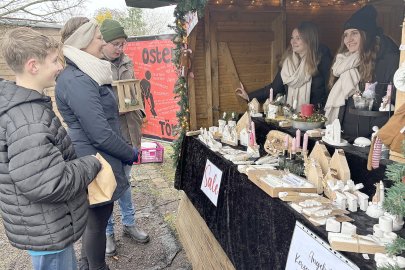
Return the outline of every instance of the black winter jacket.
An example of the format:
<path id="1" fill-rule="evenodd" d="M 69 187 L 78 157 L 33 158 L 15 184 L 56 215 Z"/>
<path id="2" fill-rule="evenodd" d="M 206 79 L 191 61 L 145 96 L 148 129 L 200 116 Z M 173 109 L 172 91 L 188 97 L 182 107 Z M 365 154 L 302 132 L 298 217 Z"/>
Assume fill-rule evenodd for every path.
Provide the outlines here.
<path id="1" fill-rule="evenodd" d="M 86 226 L 88 205 L 86 192 L 88 184 L 94 179 L 101 167 L 96 157 L 88 156 L 77 159 L 71 142 L 60 122 L 52 110 L 50 98 L 40 94 L 36 91 L 17 86 L 13 82 L 3 81 L 0 85 L 0 208 L 7 237 L 13 246 L 22 249 L 39 251 L 60 250 L 71 244 L 80 238 Z"/>
<path id="2" fill-rule="evenodd" d="M 398 47 L 391 38 L 384 35 L 380 37 L 380 48 L 376 58 L 374 75 L 373 80 L 378 82 L 376 89 L 376 98 L 373 107 L 373 111 L 377 111 L 383 98 L 386 94 L 387 84 L 393 81 L 393 76 L 399 65 L 399 51 Z M 339 111 L 339 118 L 341 122 L 342 128 L 347 139 L 351 140 L 359 136 L 369 137 L 371 135 L 373 126 L 381 127 L 388 121 L 388 115 L 376 117 L 358 116 L 350 113 L 349 109 L 354 107 L 354 103 L 351 96 L 346 102 L 346 106 L 342 106 Z M 393 88 L 392 95 L 392 103 L 395 104 L 396 91 Z"/>
<path id="3" fill-rule="evenodd" d="M 78 68 L 74 63 L 67 59 L 67 66 L 58 77 L 55 92 L 57 106 L 65 122 L 68 126 L 68 133 L 73 143 L 76 152 L 79 157 L 92 154 L 100 153 L 111 166 L 117 182 L 117 186 L 111 201 L 117 200 L 125 190 L 129 187 L 129 183 L 124 171 L 124 164 L 134 159 L 135 152 L 132 148 L 123 138 L 121 134 L 117 101 L 113 92 L 111 85 L 105 85 L 99 86 L 98 83 Z"/>
<path id="4" fill-rule="evenodd" d="M 327 88 L 326 86 L 328 81 L 332 58 L 329 48 L 323 45 L 320 45 L 318 50 L 321 57 L 318 66 L 318 72 L 312 78 L 311 88 L 310 103 L 315 105 L 315 108 L 323 108 L 326 102 L 327 96 Z M 278 94 L 286 95 L 288 91 L 288 86 L 283 83 L 281 76 L 281 69 L 275 77 L 272 83 L 260 89 L 258 89 L 248 94 L 250 100 L 256 98 L 261 103 L 265 102 L 269 95 L 270 88 L 273 88 L 273 92 L 274 98 Z"/>

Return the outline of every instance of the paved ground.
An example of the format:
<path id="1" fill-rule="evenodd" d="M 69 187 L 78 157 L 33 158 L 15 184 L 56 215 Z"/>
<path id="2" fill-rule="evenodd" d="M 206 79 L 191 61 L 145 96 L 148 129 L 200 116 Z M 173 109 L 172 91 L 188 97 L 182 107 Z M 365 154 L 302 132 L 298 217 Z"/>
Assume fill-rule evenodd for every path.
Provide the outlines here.
<path id="1" fill-rule="evenodd" d="M 170 157 L 172 149 L 168 143 L 163 143 L 165 147 L 165 158 L 164 163 L 152 163 L 135 166 L 133 170 L 132 188 L 133 196 L 136 206 L 136 216 L 139 226 L 150 234 L 151 240 L 149 243 L 144 245 L 135 243 L 125 237 L 121 236 L 122 232 L 119 213 L 118 206 L 114 209 L 116 224 L 116 238 L 118 241 L 118 256 L 107 260 L 111 270 L 120 269 L 124 270 L 128 269 L 135 270 L 180 269 L 191 269 L 191 266 L 177 238 L 174 226 L 176 217 L 176 213 L 179 200 L 179 192 L 173 188 L 173 183 L 174 171 Z M 5 235 L 3 226 L 0 226 L 0 270 L 23 269 L 32 269 L 30 259 L 27 253 L 12 247 L 9 243 Z M 80 240 L 75 246 L 76 251 L 80 250 Z"/>

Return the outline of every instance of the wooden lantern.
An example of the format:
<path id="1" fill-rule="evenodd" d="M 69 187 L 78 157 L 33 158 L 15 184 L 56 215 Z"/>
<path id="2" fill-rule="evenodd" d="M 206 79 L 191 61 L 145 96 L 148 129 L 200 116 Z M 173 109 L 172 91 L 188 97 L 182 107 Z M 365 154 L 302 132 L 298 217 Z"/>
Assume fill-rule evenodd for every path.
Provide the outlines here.
<path id="1" fill-rule="evenodd" d="M 140 85 L 140 81 L 133 79 L 126 80 L 113 81 L 112 85 L 118 97 L 119 113 L 124 113 L 137 110 L 143 110 L 144 108 L 142 100 L 142 95 Z"/>

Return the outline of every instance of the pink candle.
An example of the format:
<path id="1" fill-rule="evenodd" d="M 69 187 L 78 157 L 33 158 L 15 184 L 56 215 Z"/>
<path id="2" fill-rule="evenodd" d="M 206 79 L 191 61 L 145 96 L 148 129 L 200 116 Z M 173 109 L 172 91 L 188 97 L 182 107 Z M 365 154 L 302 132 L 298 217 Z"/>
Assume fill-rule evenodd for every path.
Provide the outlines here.
<path id="1" fill-rule="evenodd" d="M 289 138 L 289 136 L 287 135 L 285 135 L 284 143 L 284 147 L 287 151 L 288 150 Z"/>
<path id="2" fill-rule="evenodd" d="M 269 101 L 272 102 L 273 100 L 273 88 L 270 88 L 269 95 Z"/>
<path id="3" fill-rule="evenodd" d="M 298 129 L 296 131 L 296 146 L 298 150 L 300 147 L 301 135 L 301 131 L 302 130 Z"/>
<path id="4" fill-rule="evenodd" d="M 252 138 L 253 143 L 252 146 L 255 145 L 256 140 L 255 131 L 255 124 L 252 120 L 251 124 L 251 128 Z"/>
<path id="5" fill-rule="evenodd" d="M 308 134 L 306 133 L 304 134 L 303 143 L 303 151 L 305 152 L 307 151 L 308 143 Z"/>
<path id="6" fill-rule="evenodd" d="M 302 104 L 301 107 L 301 115 L 306 117 L 310 117 L 313 113 L 314 109 L 314 105 L 312 104 Z"/>
<path id="7" fill-rule="evenodd" d="M 294 138 L 293 137 L 291 149 L 291 153 L 294 154 L 296 153 L 296 139 Z"/>

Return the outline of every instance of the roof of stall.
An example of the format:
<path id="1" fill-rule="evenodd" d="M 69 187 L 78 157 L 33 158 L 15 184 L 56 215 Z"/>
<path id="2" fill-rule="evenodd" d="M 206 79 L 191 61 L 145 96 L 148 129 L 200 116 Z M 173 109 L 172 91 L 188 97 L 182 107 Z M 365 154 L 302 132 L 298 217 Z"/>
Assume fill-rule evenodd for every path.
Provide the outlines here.
<path id="1" fill-rule="evenodd" d="M 154 8 L 166 6 L 178 4 L 176 0 L 125 0 L 127 6 L 131 7 L 144 8 Z"/>

